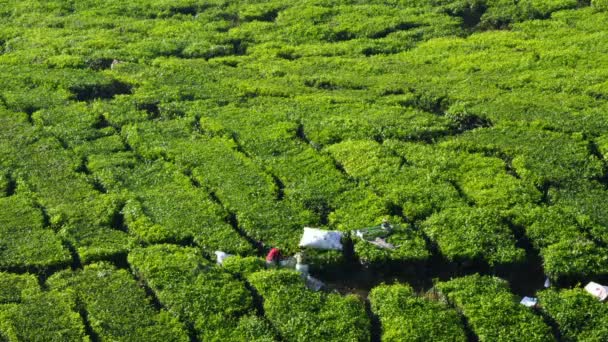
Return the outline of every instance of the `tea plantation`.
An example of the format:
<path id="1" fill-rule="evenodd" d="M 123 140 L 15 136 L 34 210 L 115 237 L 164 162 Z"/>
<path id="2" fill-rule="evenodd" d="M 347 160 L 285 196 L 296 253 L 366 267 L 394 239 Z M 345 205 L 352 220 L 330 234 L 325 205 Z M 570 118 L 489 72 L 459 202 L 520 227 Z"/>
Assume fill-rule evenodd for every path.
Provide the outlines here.
<path id="1" fill-rule="evenodd" d="M 608 0 L 249 0 L 77 0 L 0 0 L 0 341 L 608 341 L 608 306 L 582 290 L 591 280 L 608 286 Z M 286 256 L 295 254 L 304 226 L 343 231 L 344 251 L 307 251 L 312 275 L 328 284 L 322 291 L 313 292 L 295 270 L 267 268 L 263 257 L 274 246 Z M 396 227 L 386 241 L 395 247 L 384 249 L 356 237 L 354 230 L 378 225 L 385 218 Z M 519 304 L 522 296 L 538 297 L 539 305 L 531 309 Z M 217 265 L 215 250 L 236 255 Z"/>

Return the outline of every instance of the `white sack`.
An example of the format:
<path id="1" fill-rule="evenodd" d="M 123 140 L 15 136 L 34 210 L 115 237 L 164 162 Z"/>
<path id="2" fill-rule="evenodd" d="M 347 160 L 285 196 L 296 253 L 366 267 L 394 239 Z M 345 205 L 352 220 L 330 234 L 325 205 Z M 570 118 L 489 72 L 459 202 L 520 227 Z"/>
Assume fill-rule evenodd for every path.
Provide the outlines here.
<path id="1" fill-rule="evenodd" d="M 600 284 L 593 282 L 591 282 L 585 286 L 585 290 L 592 295 L 601 301 L 605 300 L 608 296 L 608 287 L 600 285 Z"/>
<path id="2" fill-rule="evenodd" d="M 217 264 L 222 265 L 224 260 L 229 257 L 234 255 L 224 253 L 226 252 L 220 251 L 215 251 L 216 258 L 217 260 Z"/>
<path id="3" fill-rule="evenodd" d="M 537 298 L 524 296 L 520 303 L 521 304 L 527 307 L 534 307 L 536 306 L 538 302 Z"/>
<path id="4" fill-rule="evenodd" d="M 343 247 L 340 241 L 342 237 L 342 233 L 337 231 L 330 231 L 313 228 L 305 227 L 302 237 L 299 244 L 300 247 L 304 247 L 323 250 L 342 250 Z"/>

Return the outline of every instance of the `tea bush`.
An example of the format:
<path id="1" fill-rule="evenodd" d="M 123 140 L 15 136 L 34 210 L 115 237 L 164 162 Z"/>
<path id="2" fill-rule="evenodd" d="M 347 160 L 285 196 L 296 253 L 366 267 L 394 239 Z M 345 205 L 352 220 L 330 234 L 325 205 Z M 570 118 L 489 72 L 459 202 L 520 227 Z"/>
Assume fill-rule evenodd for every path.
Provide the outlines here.
<path id="1" fill-rule="evenodd" d="M 448 308 L 445 304 L 417 296 L 409 285 L 395 284 L 397 285 L 381 285 L 373 288 L 369 295 L 372 312 L 379 317 L 382 328 L 382 333 L 381 337 L 383 341 L 422 340 L 447 341 L 463 341 L 467 340 L 461 320 L 456 311 Z"/>
<path id="2" fill-rule="evenodd" d="M 285 270 L 266 270 L 249 275 L 247 279 L 264 299 L 264 309 L 267 316 L 284 338 L 295 341 L 302 341 L 311 339 L 320 339 L 328 341 L 360 341 L 369 340 L 369 320 L 366 315 L 363 303 L 353 295 L 343 296 L 336 294 L 327 294 L 311 291 L 307 289 L 301 276 L 297 272 Z"/>
<path id="3" fill-rule="evenodd" d="M 67 292 L 73 295 L 80 310 L 84 310 L 93 330 L 99 338 L 103 339 L 128 341 L 139 340 L 187 341 L 188 337 L 184 328 L 175 318 L 165 311 L 158 313 L 154 310 L 143 290 L 126 270 L 119 270 L 108 264 L 102 263 L 88 265 L 83 270 L 75 271 L 63 271 L 55 274 L 47 280 L 50 288 L 59 292 Z"/>
<path id="4" fill-rule="evenodd" d="M 555 339 L 551 333 L 550 327 L 544 323 L 541 317 L 536 315 L 527 308 L 517 302 L 515 296 L 510 293 L 508 285 L 505 281 L 497 277 L 483 276 L 475 274 L 436 284 L 437 290 L 445 296 L 449 302 L 458 308 L 467 319 L 473 331 L 480 341 L 509 340 L 518 341 L 554 341 Z"/>
<path id="5" fill-rule="evenodd" d="M 608 333 L 605 324 L 607 315 L 606 312 L 606 306 L 580 288 L 558 290 L 552 289 L 540 291 L 539 296 L 543 311 L 551 317 L 556 323 L 559 329 L 562 334 L 562 338 L 567 341 L 586 340 L 601 340 L 605 339 Z"/>
<path id="6" fill-rule="evenodd" d="M 129 262 L 137 275 L 146 280 L 163 306 L 167 308 L 168 312 L 176 316 L 194 328 L 197 336 L 200 340 L 210 340 L 223 338 L 232 339 L 240 339 L 246 334 L 250 334 L 261 340 L 271 337 L 269 328 L 262 323 L 252 323 L 257 319 L 251 316 L 253 312 L 253 297 L 242 282 L 229 273 L 201 257 L 199 251 L 193 248 L 184 248 L 172 245 L 155 245 L 150 247 L 133 250 L 129 255 Z"/>

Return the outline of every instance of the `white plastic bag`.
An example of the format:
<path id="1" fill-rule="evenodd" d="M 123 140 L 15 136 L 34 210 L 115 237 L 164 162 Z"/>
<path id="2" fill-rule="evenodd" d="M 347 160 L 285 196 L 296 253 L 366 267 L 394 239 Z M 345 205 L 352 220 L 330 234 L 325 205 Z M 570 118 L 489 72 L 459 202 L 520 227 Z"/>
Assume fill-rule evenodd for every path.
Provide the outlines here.
<path id="1" fill-rule="evenodd" d="M 300 247 L 304 247 L 323 250 L 342 250 L 343 247 L 341 243 L 342 233 L 337 231 L 331 231 L 314 228 L 305 227 L 302 237 L 299 244 Z"/>
<path id="2" fill-rule="evenodd" d="M 234 255 L 224 253 L 226 252 L 220 251 L 215 251 L 216 258 L 217 260 L 217 264 L 222 265 L 224 260 L 229 257 Z"/>
<path id="3" fill-rule="evenodd" d="M 534 307 L 537 305 L 538 301 L 538 299 L 537 298 L 524 296 L 520 303 L 521 304 L 527 307 Z"/>
<path id="4" fill-rule="evenodd" d="M 605 300 L 608 296 L 608 287 L 600 285 L 600 284 L 593 282 L 591 282 L 585 286 L 585 290 L 592 295 L 601 301 Z"/>
<path id="5" fill-rule="evenodd" d="M 313 291 L 318 291 L 322 288 L 324 287 L 324 283 L 320 280 L 309 275 L 305 278 L 305 283 L 307 287 L 308 288 Z"/>

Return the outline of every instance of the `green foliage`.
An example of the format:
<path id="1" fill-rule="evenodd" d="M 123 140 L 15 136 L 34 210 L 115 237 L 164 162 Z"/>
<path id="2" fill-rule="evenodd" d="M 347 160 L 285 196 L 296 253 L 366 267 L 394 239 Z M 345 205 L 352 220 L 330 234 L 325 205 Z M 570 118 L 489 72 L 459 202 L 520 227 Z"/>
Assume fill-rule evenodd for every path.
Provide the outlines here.
<path id="1" fill-rule="evenodd" d="M 605 273 L 605 270 L 608 265 L 607 248 L 599 246 L 592 241 L 583 238 L 576 240 L 563 240 L 548 247 L 540 252 L 543 259 L 543 264 L 546 274 L 554 278 L 563 276 L 578 277 L 582 277 Z"/>
<path id="2" fill-rule="evenodd" d="M 44 219 L 41 210 L 35 207 L 32 201 L 23 196 L 0 197 L 0 268 L 18 268 L 31 267 L 40 268 L 65 266 L 70 263 L 71 259 L 69 252 L 63 248 L 60 240 L 52 230 L 44 226 Z"/>
<path id="3" fill-rule="evenodd" d="M 591 6 L 600 11 L 602 11 L 608 9 L 608 2 L 607 2 L 604 0 L 592 0 L 591 2 Z"/>
<path id="4" fill-rule="evenodd" d="M 30 292 L 39 290 L 38 287 L 38 282 L 35 276 L 30 274 L 25 274 L 21 275 L 3 272 L 0 272 L 0 304 L 15 303 L 21 302 L 24 297 L 24 291 Z"/>
<path id="5" fill-rule="evenodd" d="M 608 318 L 608 307 L 600 302 L 580 288 L 559 290 L 551 289 L 541 291 L 538 295 L 539 299 L 542 304 L 543 311 L 551 317 L 556 323 L 561 333 L 564 341 L 599 341 L 608 338 L 608 330 L 606 327 L 606 321 Z"/>
<path id="6" fill-rule="evenodd" d="M 256 272 L 265 269 L 266 263 L 264 259 L 257 257 L 252 256 L 248 257 L 232 256 L 226 259 L 225 259 L 222 265 L 225 269 L 234 274 L 245 276 Z"/>
<path id="7" fill-rule="evenodd" d="M 499 340 L 512 341 L 551 341 L 555 340 L 551 333 L 550 327 L 545 324 L 540 316 L 535 315 L 529 309 L 518 303 L 514 295 L 509 292 L 508 284 L 503 279 L 487 276 L 482 276 L 476 275 L 467 276 L 436 284 L 436 288 L 447 298 L 448 302 L 456 306 L 467 319 L 473 331 L 481 341 L 495 341 Z"/>
<path id="8" fill-rule="evenodd" d="M 422 228 L 427 235 L 438 244 L 440 252 L 450 260 L 460 261 L 482 259 L 492 265 L 522 262 L 526 254 L 523 249 L 515 247 L 515 240 L 511 231 L 495 211 L 478 208 L 462 207 L 460 208 L 447 209 L 429 217 L 423 224 Z"/>
<path id="9" fill-rule="evenodd" d="M 74 305 L 69 294 L 61 293 L 54 291 L 48 292 L 32 291 L 23 297 L 20 303 L 0 304 L 0 337 L 8 341 L 90 341 L 86 334 L 80 315 L 73 311 Z"/>
<path id="10" fill-rule="evenodd" d="M 255 273 L 248 276 L 249 281 L 264 299 L 264 310 L 268 318 L 285 339 L 296 341 L 318 340 L 331 341 L 362 341 L 369 340 L 369 322 L 362 302 L 353 295 L 343 296 L 336 294 L 327 294 L 311 291 L 306 288 L 304 282 L 299 273 L 286 270 L 268 270 Z"/>
<path id="11" fill-rule="evenodd" d="M 82 271 L 65 271 L 54 274 L 48 281 L 49 286 L 54 290 L 72 294 L 78 304 L 80 310 L 84 310 L 94 332 L 103 340 L 126 341 L 142 340 L 183 341 L 188 341 L 187 334 L 183 326 L 175 318 L 165 311 L 158 313 L 153 309 L 143 290 L 127 271 L 117 269 L 106 263 L 87 265 Z"/>
<path id="12" fill-rule="evenodd" d="M 467 340 L 460 318 L 455 310 L 448 309 L 446 305 L 435 301 L 416 296 L 410 286 L 399 284 L 395 285 L 381 285 L 373 288 L 369 295 L 372 312 L 379 317 L 382 328 L 382 341 L 401 341 L 405 340 L 412 341 L 463 341 Z"/>
<path id="13" fill-rule="evenodd" d="M 602 172 L 602 165 L 597 159 L 590 155 L 587 149 L 588 143 L 579 137 L 559 133 L 508 126 L 473 131 L 469 132 L 453 142 L 445 145 L 465 148 L 471 151 L 481 151 L 500 156 L 501 152 L 512 158 L 512 165 L 522 179 L 538 186 L 542 186 L 546 184 L 566 184 L 573 179 L 583 179 L 600 176 Z"/>
<path id="14" fill-rule="evenodd" d="M 462 192 L 465 199 L 483 207 L 502 209 L 507 209 L 513 206 L 539 202 L 541 196 L 540 192 L 532 185 L 522 181 L 508 169 L 512 166 L 508 162 L 496 157 L 491 157 L 473 153 L 464 153 L 458 150 L 445 149 L 435 146 L 431 148 L 427 145 L 390 141 L 390 147 L 410 164 L 415 167 L 425 170 L 429 174 L 459 188 Z"/>
<path id="15" fill-rule="evenodd" d="M 543 269 L 552 279 L 579 281 L 605 274 L 608 218 L 605 200 L 608 111 L 606 0 L 418 0 L 414 1 L 244 0 L 63 1 L 5 0 L 0 9 L 0 268 L 11 271 L 51 270 L 81 263 L 85 270 L 61 273 L 62 277 L 79 280 L 57 293 L 53 289 L 28 302 L 18 279 L 7 276 L 6 304 L 1 304 L 0 340 L 77 340 L 84 336 L 80 322 L 70 336 L 55 335 L 47 325 L 79 306 L 92 306 L 102 334 L 115 335 L 102 324 L 119 309 L 109 304 L 112 298 L 136 307 L 125 319 L 175 327 L 173 316 L 192 328 L 201 340 L 237 340 L 310 339 L 307 330 L 272 311 L 280 333 L 254 312 L 251 295 L 238 276 L 260 274 L 261 259 L 235 257 L 222 269 L 200 258 L 216 250 L 253 256 L 259 247 L 279 246 L 287 255 L 296 251 L 303 225 L 347 232 L 379 223 L 384 217 L 402 225 L 388 240 L 399 248 L 385 251 L 355 238 L 355 256 L 370 263 L 417 262 L 430 258 L 425 239 L 451 261 L 495 266 L 523 262 L 524 252 L 514 244 L 529 241 L 543 260 Z M 297 276 L 297 298 L 324 303 L 297 316 L 315 328 L 321 314 L 339 325 L 338 331 L 324 325 L 311 335 L 318 339 L 368 339 L 367 328 L 349 332 L 332 304 L 364 322 L 360 304 L 351 298 L 306 292 Z M 94 278 L 91 263 L 106 260 L 121 264 L 126 255 L 170 313 L 154 311 L 124 272 L 111 269 L 112 277 Z M 310 252 L 311 264 L 329 268 L 345 262 L 341 252 Z M 65 294 L 82 298 L 125 283 L 128 294 L 74 303 Z M 567 338 L 598 339 L 591 328 L 567 327 Z M 50 318 L 37 312 L 33 303 L 61 302 Z M 39 326 L 30 329 L 24 318 L 29 309 Z M 193 249 L 159 246 L 164 242 L 197 247 Z M 504 321 L 509 331 L 520 324 Z M 182 259 L 197 260 L 184 267 Z M 71 326 L 67 319 L 56 327 Z M 487 330 L 502 332 L 497 325 Z"/>
<path id="16" fill-rule="evenodd" d="M 136 249 L 129 254 L 129 262 L 137 275 L 146 280 L 160 301 L 170 313 L 193 326 L 200 340 L 231 339 L 243 338 L 237 334 L 245 329 L 261 339 L 266 331 L 262 326 L 255 324 L 251 330 L 247 330 L 251 320 L 247 315 L 253 312 L 253 299 L 243 282 L 238 280 L 232 275 L 202 258 L 197 250 L 192 248 L 182 248 L 170 245 L 155 245 L 148 248 Z M 247 321 L 240 324 L 241 317 Z"/>
<path id="17" fill-rule="evenodd" d="M 345 141 L 327 148 L 328 152 L 334 157 L 347 173 L 359 181 L 369 185 L 386 198 L 385 206 L 389 212 L 399 208 L 408 219 L 413 220 L 423 218 L 445 207 L 458 206 L 462 201 L 457 191 L 450 183 L 436 180 L 424 169 L 417 167 L 409 167 L 406 157 L 399 156 L 398 153 L 373 141 Z"/>

